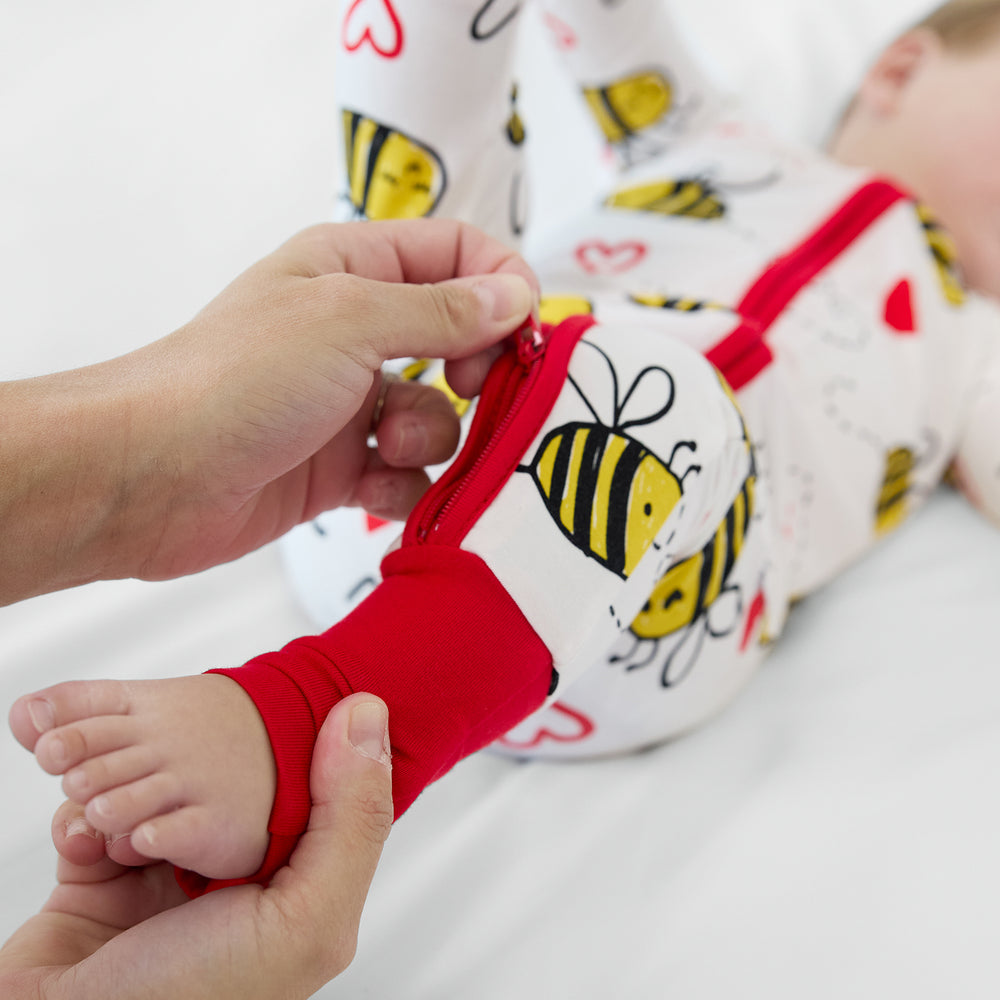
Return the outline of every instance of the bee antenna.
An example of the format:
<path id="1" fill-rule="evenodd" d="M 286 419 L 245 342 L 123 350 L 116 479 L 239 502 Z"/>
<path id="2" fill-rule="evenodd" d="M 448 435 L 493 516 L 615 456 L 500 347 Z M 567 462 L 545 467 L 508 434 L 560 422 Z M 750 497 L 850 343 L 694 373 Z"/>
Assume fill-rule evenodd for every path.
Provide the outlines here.
<path id="1" fill-rule="evenodd" d="M 605 360 L 611 376 L 614 406 L 614 426 L 617 426 L 617 421 L 620 411 L 618 404 L 618 396 L 619 392 L 617 374 L 611 359 L 602 349 L 592 342 L 587 340 L 582 340 L 581 343 L 596 351 Z M 600 417 L 580 387 L 570 374 L 567 378 L 598 424 L 604 425 L 604 421 Z"/>

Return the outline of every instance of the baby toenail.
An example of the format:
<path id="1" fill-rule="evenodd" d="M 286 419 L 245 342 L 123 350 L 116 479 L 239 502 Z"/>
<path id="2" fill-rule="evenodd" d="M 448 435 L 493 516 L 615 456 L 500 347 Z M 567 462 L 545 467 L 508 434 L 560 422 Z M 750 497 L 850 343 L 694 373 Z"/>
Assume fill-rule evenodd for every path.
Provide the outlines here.
<path id="1" fill-rule="evenodd" d="M 79 796 L 85 794 L 88 784 L 85 772 L 81 770 L 73 770 L 64 775 L 64 789 L 67 794 L 71 794 Z"/>
<path id="2" fill-rule="evenodd" d="M 66 838 L 79 835 L 84 835 L 95 839 L 101 836 L 83 817 L 77 817 L 72 820 L 68 821 L 65 826 L 65 834 Z"/>
<path id="3" fill-rule="evenodd" d="M 60 765 L 64 764 L 68 757 L 67 749 L 64 740 L 60 737 L 53 737 L 48 744 L 48 751 L 50 756 L 55 764 Z"/>
<path id="4" fill-rule="evenodd" d="M 27 702 L 27 710 L 30 718 L 37 732 L 42 733 L 49 731 L 55 726 L 54 710 L 50 703 L 42 699 L 34 699 Z"/>

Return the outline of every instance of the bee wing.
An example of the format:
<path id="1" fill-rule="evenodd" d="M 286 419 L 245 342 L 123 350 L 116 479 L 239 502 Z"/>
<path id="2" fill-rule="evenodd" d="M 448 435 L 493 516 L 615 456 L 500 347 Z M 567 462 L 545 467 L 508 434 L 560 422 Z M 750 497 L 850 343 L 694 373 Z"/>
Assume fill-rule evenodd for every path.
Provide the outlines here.
<path id="1" fill-rule="evenodd" d="M 616 408 L 616 427 L 623 430 L 628 427 L 654 423 L 669 411 L 674 401 L 674 380 L 667 370 L 658 366 L 649 366 L 641 371 L 633 381 L 619 407 Z M 635 415 L 632 419 L 624 420 L 626 410 Z"/>
<path id="2" fill-rule="evenodd" d="M 695 665 L 704 643 L 706 631 L 701 620 L 696 619 L 682 631 L 678 640 L 672 645 L 664 663 L 661 674 L 661 685 L 665 688 L 676 686 L 686 678 Z"/>
<path id="3" fill-rule="evenodd" d="M 738 584 L 730 584 L 723 587 L 714 601 L 705 611 L 706 629 L 713 638 L 721 638 L 727 636 L 739 623 L 742 617 L 742 596 L 741 589 Z"/>

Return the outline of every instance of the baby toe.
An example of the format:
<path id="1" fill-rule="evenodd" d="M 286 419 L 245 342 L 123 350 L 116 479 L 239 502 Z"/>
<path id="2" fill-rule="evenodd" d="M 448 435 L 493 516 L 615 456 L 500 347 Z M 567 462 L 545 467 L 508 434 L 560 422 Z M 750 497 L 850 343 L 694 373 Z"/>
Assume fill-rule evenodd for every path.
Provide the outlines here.
<path id="1" fill-rule="evenodd" d="M 64 794 L 72 801 L 85 806 L 93 797 L 123 785 L 140 780 L 156 772 L 157 759 L 148 747 L 141 745 L 127 747 L 90 758 L 65 773 L 62 784 Z"/>
<path id="2" fill-rule="evenodd" d="M 105 837 L 87 821 L 83 814 L 83 808 L 77 804 L 67 801 L 62 804 L 53 816 L 51 831 L 53 843 L 60 857 L 76 866 L 89 867 L 99 862 L 105 855 Z"/>
<path id="3" fill-rule="evenodd" d="M 60 774 L 92 758 L 98 757 L 129 746 L 134 740 L 134 724 L 127 716 L 105 716 L 86 720 L 45 732 L 37 740 L 34 750 L 39 765 L 50 774 Z"/>
<path id="4" fill-rule="evenodd" d="M 41 734 L 70 723 L 97 716 L 124 715 L 129 711 L 130 704 L 127 686 L 119 681 L 70 681 L 22 697 L 15 702 L 9 714 L 10 726 L 16 738 L 31 751 Z"/>
<path id="5" fill-rule="evenodd" d="M 262 864 L 268 841 L 268 833 L 262 829 L 256 842 L 237 837 L 212 810 L 202 806 L 189 806 L 159 816 L 138 826 L 133 832 L 131 839 L 134 848 L 146 856 L 165 859 L 182 868 L 189 869 L 209 878 L 243 878 L 254 874 Z"/>
<path id="6" fill-rule="evenodd" d="M 107 833 L 125 833 L 133 830 L 138 824 L 164 813 L 170 812 L 184 803 L 177 782 L 169 775 L 157 772 L 137 780 L 111 789 L 97 795 L 88 802 L 85 809 L 85 816 L 95 827 Z"/>

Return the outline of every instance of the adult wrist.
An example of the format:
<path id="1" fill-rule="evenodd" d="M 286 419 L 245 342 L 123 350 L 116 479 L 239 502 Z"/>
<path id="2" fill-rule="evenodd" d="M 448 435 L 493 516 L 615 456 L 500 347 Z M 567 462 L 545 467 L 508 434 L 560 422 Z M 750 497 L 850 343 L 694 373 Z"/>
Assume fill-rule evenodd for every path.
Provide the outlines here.
<path id="1" fill-rule="evenodd" d="M 96 580 L 134 575 L 143 549 L 144 522 L 151 524 L 162 501 L 163 458 L 153 444 L 155 420 L 147 415 L 140 380 L 120 371 L 123 362 L 111 362 L 78 370 L 0 385 L 0 522 L 0 604 Z"/>

